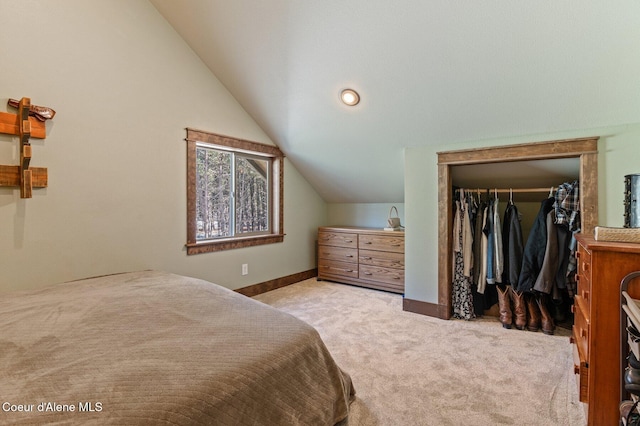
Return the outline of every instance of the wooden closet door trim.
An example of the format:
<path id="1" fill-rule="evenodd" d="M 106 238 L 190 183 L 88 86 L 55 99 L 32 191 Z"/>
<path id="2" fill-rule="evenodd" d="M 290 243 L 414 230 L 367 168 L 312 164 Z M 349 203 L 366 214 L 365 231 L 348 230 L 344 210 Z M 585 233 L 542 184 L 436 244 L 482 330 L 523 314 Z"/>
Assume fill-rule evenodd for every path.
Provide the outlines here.
<path id="1" fill-rule="evenodd" d="M 452 244 L 453 218 L 452 203 L 452 179 L 449 165 L 442 164 L 438 164 L 438 231 L 439 235 L 438 250 L 438 281 L 439 285 L 438 294 L 439 313 L 445 313 L 445 316 L 439 318 L 448 319 L 451 317 L 452 309 L 452 256 L 450 255 Z"/>
<path id="2" fill-rule="evenodd" d="M 452 314 L 452 284 L 451 235 L 453 228 L 452 190 L 451 165 L 475 164 L 576 157 L 580 157 L 580 178 L 582 233 L 592 233 L 598 221 L 598 192 L 597 147 L 599 137 L 582 138 L 550 141 L 442 152 L 438 152 L 438 290 L 439 318 L 450 319 Z"/>
<path id="3" fill-rule="evenodd" d="M 580 157 L 580 207 L 581 223 L 582 227 L 581 232 L 585 234 L 593 235 L 594 230 L 598 223 L 598 156 L 597 152 L 583 153 Z"/>
<path id="4" fill-rule="evenodd" d="M 590 137 L 586 138 L 560 140 L 545 142 L 538 142 L 462 150 L 442 152 L 438 152 L 438 164 L 458 165 L 474 164 L 528 160 L 579 157 L 584 153 L 597 153 L 597 142 L 600 137 Z"/>

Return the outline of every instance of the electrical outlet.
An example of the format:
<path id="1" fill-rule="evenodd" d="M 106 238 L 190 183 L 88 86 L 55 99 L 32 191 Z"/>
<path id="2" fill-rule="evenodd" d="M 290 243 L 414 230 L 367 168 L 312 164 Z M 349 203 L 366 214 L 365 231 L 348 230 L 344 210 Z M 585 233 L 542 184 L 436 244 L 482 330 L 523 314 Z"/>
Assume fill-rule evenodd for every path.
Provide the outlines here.
<path id="1" fill-rule="evenodd" d="M 248 275 L 248 264 L 242 264 L 242 275 Z"/>

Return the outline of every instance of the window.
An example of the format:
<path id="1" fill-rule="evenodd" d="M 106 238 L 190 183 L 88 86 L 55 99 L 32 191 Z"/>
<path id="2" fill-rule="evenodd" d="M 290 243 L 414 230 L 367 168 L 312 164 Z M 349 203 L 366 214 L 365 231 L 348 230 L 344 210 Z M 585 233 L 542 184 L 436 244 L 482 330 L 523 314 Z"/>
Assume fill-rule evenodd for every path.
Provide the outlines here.
<path id="1" fill-rule="evenodd" d="M 195 130 L 187 128 L 187 255 L 279 242 L 283 242 L 283 153 L 276 147 Z"/>

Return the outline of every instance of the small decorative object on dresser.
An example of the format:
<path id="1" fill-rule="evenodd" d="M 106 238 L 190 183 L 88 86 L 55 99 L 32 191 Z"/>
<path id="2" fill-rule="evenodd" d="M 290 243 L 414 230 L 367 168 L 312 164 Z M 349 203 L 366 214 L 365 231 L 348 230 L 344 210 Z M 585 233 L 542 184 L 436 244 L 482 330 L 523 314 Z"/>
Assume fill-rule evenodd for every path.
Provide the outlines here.
<path id="1" fill-rule="evenodd" d="M 625 175 L 625 197 L 624 204 L 625 208 L 624 219 L 624 228 L 640 228 L 640 174 Z"/>
<path id="2" fill-rule="evenodd" d="M 404 232 L 388 232 L 378 228 L 344 227 L 319 227 L 318 232 L 318 280 L 323 279 L 398 293 L 404 293 Z"/>
<path id="3" fill-rule="evenodd" d="M 605 227 L 595 226 L 594 232 L 595 240 L 598 241 L 626 242 L 631 243 L 640 243 L 640 228 L 627 228 Z"/>
<path id="4" fill-rule="evenodd" d="M 584 404 L 588 425 L 618 425 L 620 420 L 619 404 L 621 400 L 620 379 L 620 362 L 622 355 L 620 340 L 620 283 L 627 274 L 640 269 L 640 244 L 617 242 L 597 241 L 592 237 L 582 234 L 577 234 L 577 290 L 574 300 L 574 322 L 571 340 L 573 344 L 574 366 L 580 399 Z M 635 298 L 640 298 L 639 288 L 629 288 L 629 294 Z"/>
<path id="5" fill-rule="evenodd" d="M 393 206 L 392 206 L 390 210 L 389 215 L 387 221 L 387 227 L 384 228 L 385 231 L 399 231 L 403 229 L 404 228 L 401 224 L 400 217 L 399 219 L 397 207 Z M 395 211 L 395 216 L 392 217 L 393 211 L 394 209 Z"/>

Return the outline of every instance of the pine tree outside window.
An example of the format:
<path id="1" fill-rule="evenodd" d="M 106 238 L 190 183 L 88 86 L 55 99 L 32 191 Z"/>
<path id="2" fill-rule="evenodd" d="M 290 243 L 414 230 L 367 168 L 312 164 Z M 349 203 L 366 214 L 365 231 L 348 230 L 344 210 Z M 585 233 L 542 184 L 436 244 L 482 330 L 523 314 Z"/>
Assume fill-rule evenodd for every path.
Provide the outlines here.
<path id="1" fill-rule="evenodd" d="M 277 147 L 194 130 L 187 128 L 187 209 L 188 213 L 187 234 L 187 254 L 194 254 L 264 244 L 283 242 L 282 193 L 283 182 L 282 165 L 284 157 Z"/>

